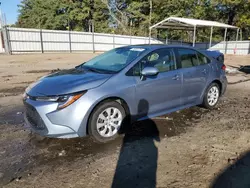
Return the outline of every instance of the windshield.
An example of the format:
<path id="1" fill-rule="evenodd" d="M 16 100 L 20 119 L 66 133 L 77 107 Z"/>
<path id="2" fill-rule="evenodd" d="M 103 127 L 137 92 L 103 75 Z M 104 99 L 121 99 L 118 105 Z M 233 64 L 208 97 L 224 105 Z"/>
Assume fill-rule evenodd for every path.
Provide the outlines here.
<path id="1" fill-rule="evenodd" d="M 82 65 L 82 67 L 96 70 L 100 71 L 113 72 L 113 73 L 118 72 L 121 70 L 143 53 L 145 50 L 144 48 L 134 47 L 122 47 L 124 48 L 120 48 L 114 49 L 96 57 L 88 61 Z"/>

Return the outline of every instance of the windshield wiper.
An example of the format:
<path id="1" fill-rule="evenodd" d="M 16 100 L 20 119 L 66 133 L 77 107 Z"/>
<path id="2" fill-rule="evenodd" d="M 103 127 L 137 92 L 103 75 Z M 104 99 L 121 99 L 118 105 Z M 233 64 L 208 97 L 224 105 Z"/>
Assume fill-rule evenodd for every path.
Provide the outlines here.
<path id="1" fill-rule="evenodd" d="M 84 66 L 84 62 L 83 64 L 77 66 L 74 68 L 79 68 L 89 71 L 99 73 L 101 72 L 95 69 L 90 67 Z"/>
<path id="2" fill-rule="evenodd" d="M 88 70 L 92 72 L 99 73 L 103 73 L 103 72 L 98 70 L 94 68 L 87 67 L 83 67 L 86 68 Z"/>
<path id="3" fill-rule="evenodd" d="M 87 71 L 89 71 L 102 74 L 112 74 L 117 73 L 115 71 L 100 69 L 99 69 L 87 66 L 83 66 L 85 65 L 83 64 L 82 63 L 81 68 Z"/>
<path id="4" fill-rule="evenodd" d="M 84 67 L 84 63 L 87 63 L 85 62 L 79 65 L 75 66 L 75 69 L 82 68 Z"/>

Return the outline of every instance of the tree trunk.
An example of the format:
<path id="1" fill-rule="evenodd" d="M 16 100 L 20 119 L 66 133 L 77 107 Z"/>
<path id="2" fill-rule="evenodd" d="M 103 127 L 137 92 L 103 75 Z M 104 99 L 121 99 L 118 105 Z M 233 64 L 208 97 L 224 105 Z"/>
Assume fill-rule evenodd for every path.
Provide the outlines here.
<path id="1" fill-rule="evenodd" d="M 91 32 L 94 32 L 94 0 L 90 0 L 90 13 L 89 17 L 90 23 L 89 21 L 90 25 L 89 28 Z"/>
<path id="2" fill-rule="evenodd" d="M 235 6 L 229 10 L 228 17 L 228 23 L 229 25 L 233 25 L 234 20 L 236 15 L 236 8 L 238 7 Z M 231 37 L 233 33 L 233 31 L 229 30 L 228 33 L 227 38 L 228 36 L 227 40 L 231 40 Z"/>

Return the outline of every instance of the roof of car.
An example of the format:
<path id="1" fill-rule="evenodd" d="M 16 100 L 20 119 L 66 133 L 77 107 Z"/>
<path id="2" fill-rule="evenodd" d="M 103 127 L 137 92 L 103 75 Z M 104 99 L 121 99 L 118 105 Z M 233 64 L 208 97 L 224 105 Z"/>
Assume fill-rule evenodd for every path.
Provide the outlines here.
<path id="1" fill-rule="evenodd" d="M 151 50 L 158 49 L 168 47 L 175 47 L 188 48 L 193 49 L 193 47 L 189 46 L 178 45 L 174 45 L 158 44 L 138 44 L 136 45 L 129 45 L 128 47 L 144 48 L 149 49 L 153 49 Z"/>

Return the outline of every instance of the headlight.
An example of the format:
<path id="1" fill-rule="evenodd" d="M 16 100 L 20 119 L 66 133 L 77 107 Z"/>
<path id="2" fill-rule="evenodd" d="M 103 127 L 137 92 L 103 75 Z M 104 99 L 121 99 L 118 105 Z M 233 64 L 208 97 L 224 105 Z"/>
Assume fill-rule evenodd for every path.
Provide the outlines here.
<path id="1" fill-rule="evenodd" d="M 58 96 L 47 96 L 49 97 L 45 96 L 40 96 L 42 97 L 35 97 L 35 100 L 38 101 L 54 102 L 55 102 L 59 101 L 57 100 L 61 98 Z"/>
<path id="2" fill-rule="evenodd" d="M 46 96 L 36 97 L 35 100 L 38 101 L 56 102 L 58 102 L 58 109 L 62 109 L 70 105 L 80 98 L 80 97 L 86 93 L 86 91 L 83 92 L 75 94 L 64 95 L 60 96 Z"/>
<path id="3" fill-rule="evenodd" d="M 62 96 L 58 99 L 59 105 L 58 104 L 58 109 L 62 109 L 70 105 L 80 98 L 84 93 L 82 93 L 74 95 L 70 96 Z"/>

